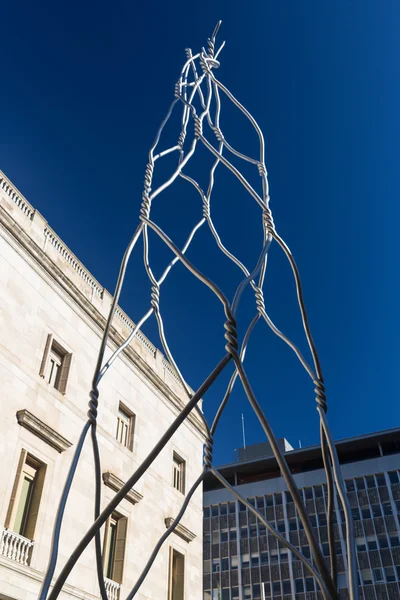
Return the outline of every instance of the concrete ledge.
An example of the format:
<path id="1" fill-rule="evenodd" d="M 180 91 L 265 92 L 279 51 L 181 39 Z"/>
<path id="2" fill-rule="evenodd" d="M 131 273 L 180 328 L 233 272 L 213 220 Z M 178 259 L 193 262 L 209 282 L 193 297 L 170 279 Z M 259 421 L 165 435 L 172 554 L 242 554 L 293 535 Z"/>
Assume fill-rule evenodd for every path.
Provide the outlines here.
<path id="1" fill-rule="evenodd" d="M 73 445 L 55 430 L 27 410 L 23 409 L 16 412 L 16 417 L 19 425 L 25 428 L 44 441 L 60 453 L 62 453 Z"/>
<path id="2" fill-rule="evenodd" d="M 102 477 L 105 485 L 110 488 L 117 492 L 124 486 L 124 482 L 111 472 L 108 471 L 103 473 Z M 132 488 L 124 498 L 133 504 L 138 503 L 143 497 L 142 495 Z"/>
<path id="3" fill-rule="evenodd" d="M 183 525 L 179 523 L 176 527 L 174 531 L 175 535 L 176 534 L 188 543 L 192 541 L 196 538 L 196 535 L 184 526 Z M 169 528 L 174 521 L 175 520 L 171 517 L 166 517 L 165 522 L 166 528 Z"/>

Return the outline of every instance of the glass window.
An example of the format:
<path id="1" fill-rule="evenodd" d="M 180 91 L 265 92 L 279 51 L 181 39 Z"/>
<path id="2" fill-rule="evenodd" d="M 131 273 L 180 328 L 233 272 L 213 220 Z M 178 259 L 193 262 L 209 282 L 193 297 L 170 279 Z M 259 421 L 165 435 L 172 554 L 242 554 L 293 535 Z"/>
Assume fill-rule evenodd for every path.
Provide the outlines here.
<path id="1" fill-rule="evenodd" d="M 28 539 L 33 539 L 35 530 L 42 492 L 46 467 L 29 454 L 24 450 L 21 451 L 18 468 L 14 483 L 12 495 L 10 502 L 9 508 L 12 518 L 9 528 L 16 533 Z"/>
<path id="2" fill-rule="evenodd" d="M 288 554 L 286 550 L 281 550 L 280 553 L 280 561 L 283 562 L 288 562 Z"/>
<path id="3" fill-rule="evenodd" d="M 228 540 L 228 531 L 226 530 L 222 531 L 221 531 L 220 535 L 220 539 L 221 543 L 227 542 Z"/>
<path id="4" fill-rule="evenodd" d="M 221 504 L 220 505 L 220 514 L 222 515 L 226 515 L 227 513 L 227 504 L 225 503 Z"/>
<path id="5" fill-rule="evenodd" d="M 327 543 L 323 543 L 322 546 L 323 555 L 325 556 L 329 556 L 329 544 Z"/>
<path id="6" fill-rule="evenodd" d="M 251 586 L 243 586 L 243 592 L 244 598 L 251 598 Z"/>
<path id="7" fill-rule="evenodd" d="M 261 589 L 260 584 L 253 584 L 252 588 L 253 598 L 253 599 L 257 599 L 261 598 Z"/>
<path id="8" fill-rule="evenodd" d="M 218 530 L 212 532 L 212 544 L 218 544 L 220 540 L 219 539 L 219 534 Z"/>
<path id="9" fill-rule="evenodd" d="M 252 525 L 251 527 L 250 525 L 250 537 L 257 537 L 257 527 L 256 525 Z"/>
<path id="10" fill-rule="evenodd" d="M 237 538 L 237 533 L 236 529 L 230 529 L 230 534 L 229 532 L 230 537 L 230 541 L 235 541 Z"/>
<path id="11" fill-rule="evenodd" d="M 346 573 L 339 573 L 337 582 L 338 584 L 338 589 L 343 589 L 348 587 L 347 584 L 347 580 Z"/>
<path id="12" fill-rule="evenodd" d="M 310 547 L 308 545 L 301 547 L 302 554 L 307 558 L 311 558 Z"/>
<path id="13" fill-rule="evenodd" d="M 211 561 L 209 560 L 204 560 L 203 566 L 204 570 L 204 573 L 210 573 L 211 571 Z"/>
<path id="14" fill-rule="evenodd" d="M 313 527 L 317 527 L 317 524 L 316 515 L 310 515 L 309 518 L 310 522 Z"/>
<path id="15" fill-rule="evenodd" d="M 286 501 L 287 503 L 292 502 L 293 502 L 293 499 L 291 493 L 288 491 L 285 492 Z"/>
<path id="16" fill-rule="evenodd" d="M 284 533 L 285 531 L 285 522 L 283 521 L 278 521 L 277 528 L 280 533 Z"/>
<path id="17" fill-rule="evenodd" d="M 316 498 L 322 497 L 323 495 L 322 486 L 315 486 L 314 489 L 314 493 Z"/>
<path id="18" fill-rule="evenodd" d="M 184 460 L 175 452 L 173 453 L 172 468 L 172 484 L 174 488 L 183 494 L 185 493 L 185 478 L 186 464 Z M 214 516 L 214 507 L 216 510 L 216 514 L 218 514 L 218 506 L 213 506 L 211 514 Z"/>
<path id="19" fill-rule="evenodd" d="M 383 473 L 375 475 L 377 483 L 377 485 L 381 487 L 386 485 L 385 477 Z"/>
<path id="20" fill-rule="evenodd" d="M 353 520 L 360 520 L 360 514 L 359 509 L 357 506 L 356 508 L 352 508 L 351 511 L 352 516 Z M 343 514 L 344 516 L 344 513 Z"/>
<path id="21" fill-rule="evenodd" d="M 358 491 L 366 489 L 365 488 L 365 482 L 363 478 L 361 477 L 355 479 L 356 485 Z"/>
<path id="22" fill-rule="evenodd" d="M 290 580 L 285 580 L 282 582 L 282 586 L 283 594 L 291 594 L 291 585 Z"/>
<path id="23" fill-rule="evenodd" d="M 270 554 L 270 560 L 271 564 L 279 562 L 278 561 L 278 552 L 276 550 L 272 550 Z"/>
<path id="24" fill-rule="evenodd" d="M 396 535 L 390 535 L 390 543 L 392 547 L 399 546 L 399 537 Z"/>
<path id="25" fill-rule="evenodd" d="M 238 569 L 238 556 L 232 556 L 231 559 L 231 569 L 234 570 Z"/>
<path id="26" fill-rule="evenodd" d="M 366 483 L 368 488 L 374 488 L 375 486 L 375 480 L 373 475 L 371 475 L 364 478 L 366 479 Z"/>
<path id="27" fill-rule="evenodd" d="M 236 600 L 239 599 L 239 588 L 237 587 L 232 587 L 231 590 L 231 596 L 232 600 Z"/>
<path id="28" fill-rule="evenodd" d="M 264 525 L 260 524 L 259 525 L 258 527 L 259 531 L 259 536 L 265 536 L 266 534 L 266 527 Z"/>
<path id="29" fill-rule="evenodd" d="M 319 527 L 326 526 L 327 524 L 327 515 L 324 513 L 322 513 L 318 515 Z"/>
<path id="30" fill-rule="evenodd" d="M 361 570 L 361 575 L 362 581 L 364 585 L 368 585 L 373 583 L 372 575 L 372 571 L 369 569 L 363 569 L 365 570 Z"/>
<path id="31" fill-rule="evenodd" d="M 356 540 L 356 546 L 358 551 L 364 551 L 366 550 L 366 546 L 364 537 L 357 537 Z"/>
<path id="32" fill-rule="evenodd" d="M 104 538 L 103 557 L 104 573 L 107 578 L 118 583 L 122 583 L 123 566 L 125 550 L 127 523 L 127 519 L 114 513 L 109 518 L 106 523 L 105 533 Z"/>
<path id="33" fill-rule="evenodd" d="M 282 494 L 278 493 L 280 494 L 274 494 L 275 501 L 275 505 L 281 505 L 283 501 L 282 500 Z"/>
<path id="34" fill-rule="evenodd" d="M 281 594 L 281 588 L 280 581 L 274 581 L 273 583 L 272 581 L 272 586 L 274 596 L 275 594 L 277 595 Z"/>
<path id="35" fill-rule="evenodd" d="M 206 518 L 210 517 L 210 507 L 208 506 L 203 508 L 203 514 L 204 518 Z"/>
<path id="36" fill-rule="evenodd" d="M 400 514 L 400 500 L 396 500 L 395 503 L 397 512 Z"/>
<path id="37" fill-rule="evenodd" d="M 214 505 L 212 506 L 211 507 L 211 516 L 216 517 L 214 516 L 218 516 L 218 505 Z"/>
<path id="38" fill-rule="evenodd" d="M 393 471 L 388 473 L 391 484 L 394 484 L 399 483 L 399 478 L 398 473 L 397 471 Z"/>
<path id="39" fill-rule="evenodd" d="M 223 588 L 222 591 L 222 595 L 221 600 L 230 600 L 229 588 Z"/>
<path id="40" fill-rule="evenodd" d="M 133 440 L 134 422 L 135 418 L 133 414 L 125 408 L 125 406 L 120 402 L 117 417 L 117 422 L 116 437 L 117 441 L 127 448 L 132 450 L 133 446 Z"/>
<path id="41" fill-rule="evenodd" d="M 245 512 L 247 509 L 246 505 L 241 502 L 239 502 L 239 511 L 241 512 Z"/>
<path id="42" fill-rule="evenodd" d="M 392 508 L 390 502 L 386 502 L 382 504 L 384 515 L 392 515 Z"/>
<path id="43" fill-rule="evenodd" d="M 246 527 L 241 527 L 241 538 L 245 538 L 248 537 L 248 528 Z"/>
<path id="44" fill-rule="evenodd" d="M 234 514 L 235 512 L 235 502 L 229 502 L 228 505 L 229 514 Z"/>
<path id="45" fill-rule="evenodd" d="M 255 507 L 255 498 L 248 498 L 248 502 L 254 507 Z"/>
<path id="46" fill-rule="evenodd" d="M 268 564 L 268 552 L 261 552 L 260 557 L 262 566 L 263 565 Z"/>
<path id="47" fill-rule="evenodd" d="M 309 591 L 314 591 L 315 589 L 315 583 L 314 578 L 310 577 L 306 577 L 305 580 L 306 590 Z"/>
<path id="48" fill-rule="evenodd" d="M 260 559 L 258 554 L 252 554 L 251 559 L 251 566 L 254 567 L 259 565 Z"/>
<path id="49" fill-rule="evenodd" d="M 247 553 L 242 555 L 242 567 L 244 568 L 248 568 L 250 564 L 250 555 Z"/>
<path id="50" fill-rule="evenodd" d="M 301 593 L 304 591 L 304 587 L 303 580 L 301 579 L 296 579 L 295 582 L 295 592 L 297 593 Z"/>
<path id="51" fill-rule="evenodd" d="M 379 504 L 375 504 L 371 506 L 373 517 L 378 517 L 382 516 L 382 512 L 381 507 Z"/>
<path id="52" fill-rule="evenodd" d="M 341 555 L 342 553 L 342 548 L 341 543 L 340 541 L 336 541 L 335 544 L 335 549 L 336 555 Z"/>
<path id="53" fill-rule="evenodd" d="M 296 519 L 290 519 L 289 522 L 289 529 L 290 531 L 294 531 L 297 530 L 297 524 Z"/>
<path id="54" fill-rule="evenodd" d="M 388 541 L 386 535 L 383 535 L 378 537 L 379 548 L 384 549 L 384 548 L 388 548 Z"/>
<path id="55" fill-rule="evenodd" d="M 355 491 L 355 487 L 354 480 L 346 480 L 346 488 L 348 492 L 350 492 Z"/>
<path id="56" fill-rule="evenodd" d="M 308 500 L 313 499 L 313 495 L 312 488 L 305 488 L 304 491 L 305 499 Z"/>
<path id="57" fill-rule="evenodd" d="M 266 506 L 269 507 L 273 506 L 273 497 L 272 495 L 268 495 L 267 497 L 266 495 Z"/>
<path id="58" fill-rule="evenodd" d="M 392 582 L 396 580 L 396 579 L 393 567 L 385 567 L 384 572 L 385 570 L 386 581 L 388 582 Z"/>
<path id="59" fill-rule="evenodd" d="M 371 513 L 369 508 L 363 508 L 361 509 L 362 517 L 363 519 L 367 519 L 371 518 Z"/>
<path id="60" fill-rule="evenodd" d="M 374 536 L 369 536 L 367 537 L 367 541 L 368 549 L 371 550 L 376 550 L 378 547 L 377 541 Z"/>
<path id="61" fill-rule="evenodd" d="M 271 596 L 271 589 L 270 582 L 265 582 L 264 585 L 265 596 L 266 598 L 270 598 Z"/>
<path id="62" fill-rule="evenodd" d="M 375 583 L 384 581 L 383 572 L 381 568 L 376 568 L 374 570 L 373 568 L 374 581 L 377 582 Z"/>
<path id="63" fill-rule="evenodd" d="M 265 504 L 265 502 L 264 497 L 257 497 L 257 506 L 260 510 L 260 508 L 264 508 Z"/>

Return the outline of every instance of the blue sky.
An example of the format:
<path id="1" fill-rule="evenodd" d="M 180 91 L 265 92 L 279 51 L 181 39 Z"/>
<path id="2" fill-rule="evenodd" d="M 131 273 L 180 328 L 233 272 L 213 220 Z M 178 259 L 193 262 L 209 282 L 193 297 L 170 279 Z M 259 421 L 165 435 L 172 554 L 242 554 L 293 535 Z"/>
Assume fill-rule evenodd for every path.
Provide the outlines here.
<path id="1" fill-rule="evenodd" d="M 123 251 L 137 223 L 148 149 L 170 102 L 187 45 L 196 50 L 205 45 L 218 19 L 224 20 L 218 39 L 227 41 L 217 75 L 256 117 L 264 132 L 273 213 L 277 229 L 293 251 L 302 276 L 307 307 L 326 382 L 330 422 L 336 439 L 399 425 L 398 381 L 400 348 L 398 263 L 400 91 L 399 3 L 392 1 L 231 2 L 220 2 L 75 3 L 10 3 L 2 9 L 1 64 L 2 68 L 0 166 L 103 285 L 113 291 Z M 278 437 L 285 436 L 293 445 L 317 443 L 318 425 L 312 384 L 289 349 L 260 322 L 245 359 L 252 385 Z M 223 354 L 223 312 L 214 297 L 179 266 L 162 291 L 161 300 L 169 343 L 184 375 L 193 388 L 199 385 Z M 213 215 L 223 237 L 246 263 L 254 264 L 260 245 L 257 210 L 238 184 L 221 169 L 216 181 Z M 276 244 L 271 247 L 265 290 L 267 310 L 274 321 L 306 352 L 291 273 Z M 154 205 L 154 217 L 179 244 L 201 210 L 199 199 L 189 185 L 181 181 Z M 226 411 L 215 444 L 216 463 L 232 461 L 234 448 L 241 445 L 241 412 L 245 414 L 247 443 L 263 441 L 263 434 L 239 386 Z M 202 231 L 188 256 L 230 295 L 239 281 L 239 273 L 219 257 L 210 235 Z M 149 288 L 144 276 L 139 248 L 129 269 L 120 305 L 137 321 L 148 306 Z M 226 106 L 224 131 L 235 147 L 254 156 L 257 141 L 238 114 Z M 228 377 L 227 372 L 204 399 L 205 413 L 212 418 Z M 239 314 L 240 323 L 246 323 L 255 310 L 252 295 L 246 293 Z M 204 181 L 209 160 L 202 149 L 196 164 L 187 169 Z M 156 273 L 170 258 L 169 251 L 153 256 Z M 155 343 L 159 343 L 153 321 L 143 329 Z M 166 133 L 166 143 L 174 143 L 174 122 Z M 160 176 L 173 166 L 169 162 Z"/>

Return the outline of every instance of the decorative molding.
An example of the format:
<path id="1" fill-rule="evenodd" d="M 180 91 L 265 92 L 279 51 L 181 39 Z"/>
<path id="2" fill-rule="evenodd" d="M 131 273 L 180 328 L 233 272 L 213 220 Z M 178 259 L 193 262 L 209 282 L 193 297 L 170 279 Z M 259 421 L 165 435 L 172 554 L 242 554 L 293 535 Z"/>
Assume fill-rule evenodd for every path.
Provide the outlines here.
<path id="1" fill-rule="evenodd" d="M 46 254 L 31 237 L 28 232 L 23 229 L 4 208 L 0 205 L 0 222 L 12 237 L 33 259 L 70 297 L 89 317 L 103 333 L 106 323 L 106 319 L 99 310 L 71 280 L 62 271 Z M 186 402 L 173 391 L 156 370 L 154 366 L 146 362 L 133 348 L 131 344 L 124 349 L 123 353 L 134 366 L 139 369 L 146 379 L 154 385 L 161 393 L 177 410 L 181 411 Z M 188 416 L 188 420 L 202 437 L 207 435 L 206 428 L 194 410 Z M 117 330 L 113 324 L 110 331 L 110 340 L 119 346 L 126 340 Z"/>
<path id="2" fill-rule="evenodd" d="M 70 448 L 73 444 L 55 430 L 30 412 L 26 409 L 17 411 L 16 416 L 18 424 L 25 428 L 44 441 L 49 445 L 61 453 Z"/>
<path id="3" fill-rule="evenodd" d="M 175 533 L 184 540 L 189 543 L 189 542 L 193 541 L 196 537 L 196 535 L 187 528 L 181 524 L 179 523 L 174 530 L 174 534 Z M 165 524 L 167 529 L 171 526 L 174 521 L 174 518 L 170 517 L 166 517 L 168 518 L 165 518 Z"/>
<path id="4" fill-rule="evenodd" d="M 124 482 L 111 472 L 107 471 L 108 472 L 104 472 L 102 476 L 104 484 L 112 489 L 117 492 L 124 486 Z M 134 504 L 138 503 L 143 497 L 141 494 L 132 488 L 126 495 L 125 499 Z"/>

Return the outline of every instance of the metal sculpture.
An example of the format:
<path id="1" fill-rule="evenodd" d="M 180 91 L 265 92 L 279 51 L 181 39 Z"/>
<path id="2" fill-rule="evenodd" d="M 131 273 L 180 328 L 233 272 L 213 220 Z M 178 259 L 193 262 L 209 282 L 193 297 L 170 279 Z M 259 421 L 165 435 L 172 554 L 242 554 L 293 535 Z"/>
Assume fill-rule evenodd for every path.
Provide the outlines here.
<path id="1" fill-rule="evenodd" d="M 144 473 L 192 410 L 197 411 L 207 431 L 203 470 L 187 494 L 179 513 L 160 539 L 135 585 L 125 600 L 131 600 L 138 591 L 163 543 L 178 525 L 195 491 L 209 472 L 258 518 L 275 538 L 295 555 L 316 580 L 325 600 L 335 600 L 339 597 L 337 587 L 337 570 L 333 526 L 335 486 L 343 507 L 346 525 L 347 558 L 350 599 L 356 600 L 358 595 L 352 518 L 335 446 L 332 440 L 326 417 L 327 405 L 322 371 L 308 321 L 298 269 L 289 248 L 277 232 L 271 213 L 263 134 L 255 119 L 227 88 L 215 77 L 214 70 L 219 67 L 218 57 L 225 43 L 215 50 L 219 21 L 207 46 L 193 56 L 191 49 L 186 50 L 187 58 L 175 87 L 175 97 L 150 149 L 138 226 L 123 257 L 112 305 L 104 333 L 93 378 L 87 421 L 79 439 L 61 498 L 55 523 L 50 557 L 39 600 L 55 600 L 73 567 L 88 544 L 94 539 L 99 586 L 102 600 L 107 600 L 103 574 L 100 529 L 121 501 Z M 188 402 L 143 462 L 100 514 L 101 477 L 100 458 L 96 432 L 96 421 L 99 398 L 99 383 L 120 353 L 128 346 L 144 322 L 154 313 L 164 351 L 173 366 L 188 397 Z M 260 318 L 291 348 L 314 383 L 320 423 L 321 444 L 327 482 L 328 499 L 327 514 L 330 555 L 330 569 L 326 565 L 297 486 L 271 428 L 253 392 L 244 367 L 244 358 L 251 334 Z M 292 496 L 311 549 L 313 561 L 309 560 L 268 522 L 257 510 L 230 485 L 212 464 L 213 439 L 221 416 L 238 377 L 271 446 L 283 477 Z M 226 319 L 225 324 L 226 354 L 194 394 L 186 383 L 170 351 L 165 334 L 160 306 L 160 289 L 171 270 L 178 261 L 214 293 L 223 305 Z M 220 165 L 230 170 L 258 205 L 263 229 L 262 249 L 255 267 L 251 271 L 224 245 L 212 220 L 211 200 L 216 170 Z M 50 585 L 56 565 L 61 527 L 68 496 L 84 442 L 90 429 L 95 465 L 95 498 L 94 521 L 64 566 L 50 591 Z M 274 325 L 266 311 L 263 294 L 269 247 L 275 240 L 289 262 L 296 286 L 298 303 L 313 365 L 309 365 L 294 343 Z M 141 236 L 143 240 L 145 269 L 151 285 L 150 309 L 139 321 L 125 341 L 105 363 L 104 356 L 111 325 L 132 251 Z M 202 202 L 202 216 L 190 233 L 181 250 L 151 218 L 152 202 L 179 177 L 183 178 L 197 190 Z M 242 271 L 243 278 L 232 300 L 228 300 L 216 284 L 200 271 L 186 258 L 186 253 L 199 228 L 208 227 L 220 251 Z M 240 110 L 257 133 L 259 141 L 259 156 L 254 159 L 238 151 L 229 144 L 220 126 L 221 98 L 221 93 Z M 197 403 L 232 360 L 235 370 L 210 428 Z M 197 144 L 201 144 L 216 158 L 209 173 L 208 189 L 204 191 L 197 181 L 184 172 L 185 166 L 194 158 Z M 154 231 L 175 256 L 158 280 L 153 273 L 149 257 L 149 230 Z M 252 286 L 257 312 L 248 327 L 240 347 L 235 319 L 242 294 L 246 286 Z M 181 130 L 176 144 L 156 154 L 163 130 L 173 111 L 179 104 L 182 109 Z M 158 160 L 170 153 L 177 153 L 177 167 L 169 179 L 152 191 L 153 173 Z M 224 150 L 258 169 L 262 188 L 259 194 L 225 155 Z M 218 142 L 215 147 L 202 131 L 205 122 Z M 193 125 L 193 134 L 189 145 L 189 125 Z M 210 110 L 213 99 L 215 108 Z"/>

